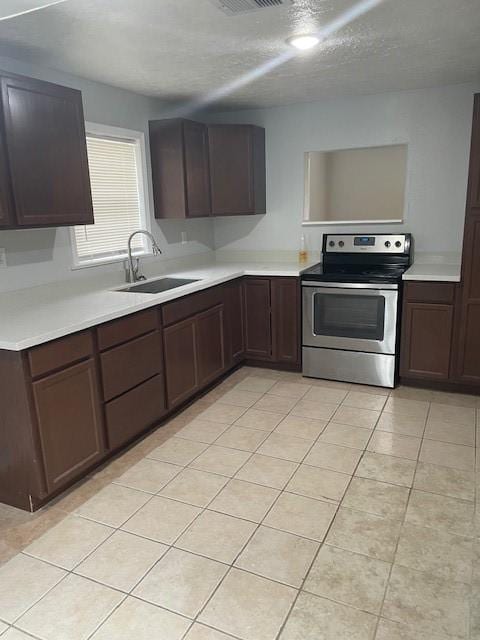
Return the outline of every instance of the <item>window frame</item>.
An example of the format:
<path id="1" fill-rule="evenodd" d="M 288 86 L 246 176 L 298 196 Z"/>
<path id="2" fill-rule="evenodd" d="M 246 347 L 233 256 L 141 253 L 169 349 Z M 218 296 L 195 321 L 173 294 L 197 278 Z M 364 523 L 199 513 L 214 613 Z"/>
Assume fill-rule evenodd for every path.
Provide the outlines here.
<path id="1" fill-rule="evenodd" d="M 135 142 L 135 152 L 139 200 L 140 228 L 151 232 L 151 217 L 145 137 L 145 132 L 108 125 L 86 121 L 85 126 L 86 137 L 90 136 L 94 137 L 115 139 Z M 69 228 L 72 259 L 71 269 L 74 270 L 124 262 L 128 256 L 126 248 L 125 253 L 114 256 L 93 257 L 85 259 L 80 259 L 77 253 L 74 225 Z M 144 240 L 142 249 L 133 250 L 133 256 L 144 256 L 153 255 L 150 240 L 145 236 L 141 236 Z"/>

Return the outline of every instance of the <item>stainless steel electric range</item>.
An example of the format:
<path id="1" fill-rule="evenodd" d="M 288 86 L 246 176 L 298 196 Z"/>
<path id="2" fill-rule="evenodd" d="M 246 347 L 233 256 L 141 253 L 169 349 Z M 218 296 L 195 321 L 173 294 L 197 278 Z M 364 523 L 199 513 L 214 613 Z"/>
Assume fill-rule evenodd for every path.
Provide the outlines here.
<path id="1" fill-rule="evenodd" d="M 389 387 L 394 387 L 398 366 L 399 327 L 402 275 L 411 263 L 411 234 L 385 234 L 363 235 L 337 234 L 323 236 L 322 262 L 302 272 L 302 300 L 303 322 L 302 341 L 303 375 L 307 376 Z"/>

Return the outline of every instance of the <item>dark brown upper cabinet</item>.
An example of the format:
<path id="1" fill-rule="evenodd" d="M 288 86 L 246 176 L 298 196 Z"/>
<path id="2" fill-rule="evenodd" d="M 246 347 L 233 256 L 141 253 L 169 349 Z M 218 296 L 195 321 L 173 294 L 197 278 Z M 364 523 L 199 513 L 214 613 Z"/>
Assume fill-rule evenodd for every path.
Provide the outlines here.
<path id="1" fill-rule="evenodd" d="M 237 215 L 262 214 L 266 213 L 266 180 L 265 157 L 265 130 L 260 127 L 249 125 L 209 125 L 208 130 L 212 215 L 218 216 Z"/>
<path id="2" fill-rule="evenodd" d="M 156 218 L 188 218 L 209 216 L 211 211 L 210 200 L 207 129 L 204 124 L 182 119 L 149 121 L 153 189 Z"/>
<path id="3" fill-rule="evenodd" d="M 0 201 L 0 226 L 16 228 L 89 224 L 94 223 L 87 155 L 81 92 L 73 89 L 33 79 L 0 72 L 2 111 L 0 129 L 1 146 L 0 153 L 0 186 L 2 190 Z"/>

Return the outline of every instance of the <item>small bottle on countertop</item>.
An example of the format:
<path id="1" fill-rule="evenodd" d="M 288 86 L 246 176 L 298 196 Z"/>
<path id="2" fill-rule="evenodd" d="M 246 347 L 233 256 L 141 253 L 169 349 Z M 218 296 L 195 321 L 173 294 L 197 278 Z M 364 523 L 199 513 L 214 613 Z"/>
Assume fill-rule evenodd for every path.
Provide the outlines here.
<path id="1" fill-rule="evenodd" d="M 308 260 L 308 251 L 307 249 L 305 236 L 302 234 L 300 242 L 300 248 L 298 257 L 299 261 L 299 263 L 303 264 L 307 262 Z"/>

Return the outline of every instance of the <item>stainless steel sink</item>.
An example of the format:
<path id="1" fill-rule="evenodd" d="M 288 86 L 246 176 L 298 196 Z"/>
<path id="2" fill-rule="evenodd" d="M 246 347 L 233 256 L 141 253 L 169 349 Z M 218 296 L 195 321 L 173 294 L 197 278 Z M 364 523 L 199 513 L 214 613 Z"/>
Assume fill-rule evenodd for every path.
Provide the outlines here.
<path id="1" fill-rule="evenodd" d="M 172 278 L 166 277 L 157 280 L 137 283 L 118 290 L 120 291 L 127 292 L 150 293 L 158 293 L 170 290 L 182 286 L 193 283 L 198 281 L 198 279 L 192 279 Z"/>

